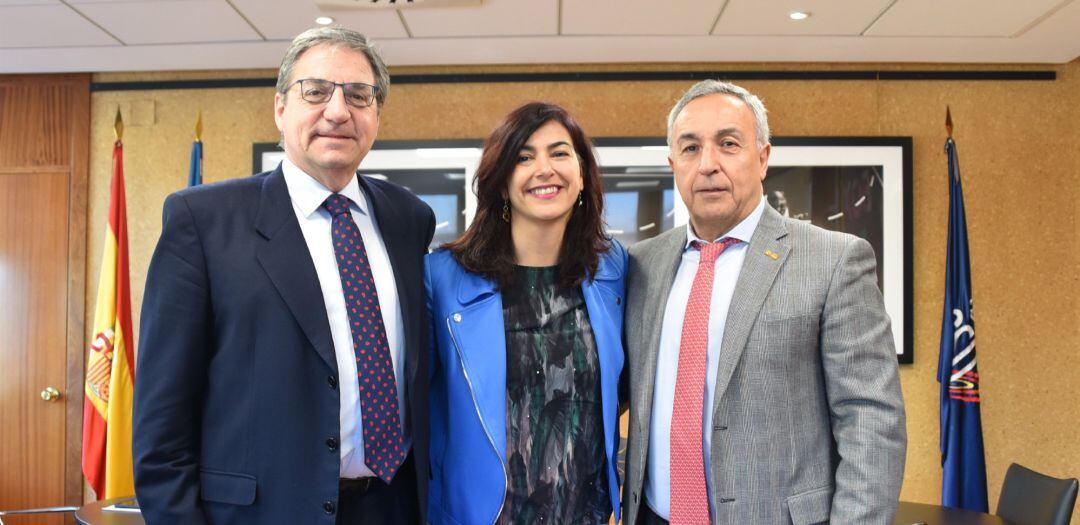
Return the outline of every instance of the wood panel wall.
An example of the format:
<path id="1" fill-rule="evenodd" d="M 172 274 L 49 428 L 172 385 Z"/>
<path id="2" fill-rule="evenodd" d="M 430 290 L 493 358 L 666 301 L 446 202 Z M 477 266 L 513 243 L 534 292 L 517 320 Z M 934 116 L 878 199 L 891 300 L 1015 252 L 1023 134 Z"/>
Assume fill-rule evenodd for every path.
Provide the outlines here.
<path id="1" fill-rule="evenodd" d="M 912 136 L 914 143 L 914 255 L 915 363 L 900 369 L 908 416 L 909 448 L 902 499 L 930 503 L 940 501 L 940 468 L 938 446 L 938 389 L 935 376 L 942 310 L 948 204 L 944 121 L 946 105 L 951 105 L 965 185 L 983 396 L 983 418 L 992 509 L 1006 469 L 1013 460 L 1055 476 L 1080 476 L 1080 444 L 1071 430 L 1080 426 L 1080 370 L 1073 358 L 1080 345 L 1080 257 L 1078 249 L 1080 178 L 1080 60 L 1064 65 L 728 64 L 658 64 L 488 67 L 481 72 L 636 70 L 906 70 L 961 69 L 1055 70 L 1059 79 L 1046 82 L 958 81 L 756 81 L 740 83 L 764 98 L 775 136 Z M 206 182 L 249 175 L 252 143 L 279 140 L 272 116 L 273 88 L 248 89 L 100 92 L 93 94 L 90 205 L 90 272 L 96 275 L 108 193 L 113 117 L 117 107 L 143 110 L 143 125 L 127 127 L 125 152 L 131 244 L 133 308 L 139 312 L 146 267 L 160 230 L 161 205 L 166 195 L 185 186 L 196 111 L 203 110 Z M 667 111 L 690 81 L 393 85 L 381 119 L 381 139 L 483 138 L 508 111 L 524 101 L 540 99 L 564 104 L 593 136 L 663 136 Z M 234 71 L 226 72 L 138 73 L 97 75 L 97 81 L 272 77 L 275 71 Z M 475 68 L 398 68 L 391 73 L 478 72 Z"/>
<path id="2" fill-rule="evenodd" d="M 0 308 L 4 313 L 3 375 L 4 433 L 3 467 L 5 476 L 18 476 L 17 483 L 6 488 L 15 497 L 37 505 L 77 504 L 82 501 L 81 448 L 85 295 L 86 211 L 90 103 L 89 74 L 0 76 L 0 210 L 5 289 L 0 294 Z M 63 397 L 46 406 L 37 393 L 46 386 L 58 388 Z"/>

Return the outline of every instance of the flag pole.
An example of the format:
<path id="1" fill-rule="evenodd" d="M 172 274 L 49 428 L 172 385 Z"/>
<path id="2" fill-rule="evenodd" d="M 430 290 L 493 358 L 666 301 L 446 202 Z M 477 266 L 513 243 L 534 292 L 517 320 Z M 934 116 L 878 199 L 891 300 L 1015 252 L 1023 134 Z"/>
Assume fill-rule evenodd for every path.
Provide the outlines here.
<path id="1" fill-rule="evenodd" d="M 97 500 L 134 494 L 131 443 L 131 423 L 134 377 L 134 343 L 131 318 L 129 260 L 125 194 L 123 179 L 123 123 L 121 113 L 118 107 L 114 122 L 113 174 L 108 205 L 108 214 L 93 322 L 93 336 L 89 346 L 84 384 L 84 401 L 82 470 Z"/>
<path id="2" fill-rule="evenodd" d="M 938 369 L 940 408 L 940 448 L 942 456 L 942 506 L 988 512 L 984 445 L 982 435 L 980 381 L 976 355 L 976 333 L 973 312 L 970 259 L 963 194 L 950 108 L 947 105 L 945 126 L 948 136 L 945 142 L 949 182 L 949 211 L 946 252 L 945 288 Z"/>

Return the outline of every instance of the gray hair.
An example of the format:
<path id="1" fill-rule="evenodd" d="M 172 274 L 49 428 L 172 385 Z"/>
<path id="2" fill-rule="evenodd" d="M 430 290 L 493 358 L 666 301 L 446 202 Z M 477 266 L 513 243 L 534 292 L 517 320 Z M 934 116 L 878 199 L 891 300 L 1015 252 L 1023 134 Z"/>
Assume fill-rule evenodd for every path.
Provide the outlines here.
<path id="1" fill-rule="evenodd" d="M 731 83 L 710 79 L 696 83 L 684 94 L 671 110 L 667 122 L 667 141 L 670 148 L 672 141 L 672 133 L 675 121 L 685 106 L 695 99 L 710 95 L 718 94 L 734 96 L 746 104 L 753 114 L 758 148 L 764 147 L 770 141 L 770 133 L 767 115 L 767 110 L 761 100 L 744 88 Z"/>
<path id="2" fill-rule="evenodd" d="M 376 103 L 380 110 L 388 94 L 390 83 L 390 77 L 384 62 L 374 48 L 373 43 L 362 34 L 352 30 L 340 27 L 318 27 L 307 30 L 299 35 L 293 40 L 282 61 L 277 78 L 276 88 L 279 93 L 285 94 L 290 85 L 291 77 L 295 63 L 303 53 L 312 48 L 323 44 L 343 47 L 362 54 L 366 57 L 374 73 L 376 90 Z"/>

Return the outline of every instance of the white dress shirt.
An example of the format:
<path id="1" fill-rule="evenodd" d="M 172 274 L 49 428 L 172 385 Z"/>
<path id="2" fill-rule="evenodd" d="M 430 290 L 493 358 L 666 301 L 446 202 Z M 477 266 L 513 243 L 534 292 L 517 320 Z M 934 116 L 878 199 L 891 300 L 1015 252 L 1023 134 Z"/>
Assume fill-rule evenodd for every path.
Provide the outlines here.
<path id="1" fill-rule="evenodd" d="M 361 413 L 356 362 L 347 312 L 331 236 L 332 217 L 321 205 L 332 192 L 286 159 L 281 164 L 291 202 L 316 270 L 325 305 L 336 356 L 340 402 L 340 478 L 370 477 L 375 475 L 365 464 Z M 403 324 L 395 279 L 387 251 L 365 197 L 355 176 L 340 193 L 350 200 L 352 216 L 361 233 L 377 291 L 395 376 L 399 411 L 407 447 L 412 443 L 405 413 L 405 357 Z"/>
<path id="2" fill-rule="evenodd" d="M 691 247 L 692 241 L 700 241 L 688 222 L 687 227 L 687 241 L 665 308 L 659 345 L 650 427 L 645 493 L 647 503 L 658 516 L 668 520 L 670 514 L 670 436 L 683 320 L 700 258 L 700 251 Z M 727 248 L 716 260 L 709 315 L 707 343 L 707 363 L 703 409 L 703 444 L 707 486 L 712 484 L 709 476 L 711 440 L 712 411 L 719 356 L 729 307 L 745 256 L 748 244 L 759 222 L 764 209 L 764 197 L 750 215 L 721 237 L 730 237 L 743 241 Z"/>

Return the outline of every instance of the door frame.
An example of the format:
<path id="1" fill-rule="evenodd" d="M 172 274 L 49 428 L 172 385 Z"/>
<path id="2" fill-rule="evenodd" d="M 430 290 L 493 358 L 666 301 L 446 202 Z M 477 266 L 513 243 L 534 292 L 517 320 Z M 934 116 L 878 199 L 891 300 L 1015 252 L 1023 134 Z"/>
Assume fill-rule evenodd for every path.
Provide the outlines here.
<path id="1" fill-rule="evenodd" d="M 66 387 L 68 398 L 66 402 L 64 496 L 66 505 L 81 505 L 84 498 L 84 482 L 81 468 L 84 395 L 84 372 L 86 360 L 86 298 L 88 186 L 90 131 L 90 74 L 65 75 L 72 85 L 69 95 L 72 99 L 72 117 L 70 122 L 71 162 L 69 175 L 68 250 L 67 358 Z"/>

